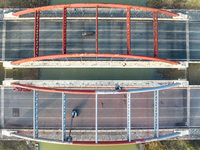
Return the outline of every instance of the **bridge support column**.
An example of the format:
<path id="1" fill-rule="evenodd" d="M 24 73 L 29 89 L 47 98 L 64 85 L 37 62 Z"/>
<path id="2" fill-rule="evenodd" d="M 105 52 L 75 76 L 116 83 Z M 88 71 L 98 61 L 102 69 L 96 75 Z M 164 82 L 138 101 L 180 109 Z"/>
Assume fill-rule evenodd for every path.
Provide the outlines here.
<path id="1" fill-rule="evenodd" d="M 95 108 L 96 106 L 95 111 L 95 143 L 98 144 L 98 94 L 96 94 L 95 97 Z"/>
<path id="2" fill-rule="evenodd" d="M 130 42 L 131 36 L 131 32 L 130 25 L 131 27 L 130 23 L 131 25 L 130 16 L 130 8 L 127 8 L 127 54 L 131 54 L 131 40 Z"/>
<path id="3" fill-rule="evenodd" d="M 159 90 L 155 90 L 157 91 L 154 91 L 154 137 L 157 138 L 159 137 Z"/>
<path id="4" fill-rule="evenodd" d="M 33 138 L 38 138 L 38 91 L 34 90 L 34 95 L 33 102 L 34 100 L 33 105 L 33 125 L 34 127 Z"/>
<path id="5" fill-rule="evenodd" d="M 127 93 L 127 139 L 130 143 L 131 141 L 131 93 Z"/>
<path id="6" fill-rule="evenodd" d="M 36 10 L 35 13 L 35 24 L 34 39 L 34 57 L 38 57 L 39 55 L 39 24 L 40 12 Z"/>
<path id="7" fill-rule="evenodd" d="M 65 140 L 66 134 L 66 93 L 62 93 L 62 142 L 66 141 Z"/>
<path id="8" fill-rule="evenodd" d="M 63 54 L 66 54 L 66 34 L 67 22 L 67 18 L 66 20 L 67 14 L 67 8 L 64 7 L 63 10 Z"/>
<path id="9" fill-rule="evenodd" d="M 154 45 L 154 57 L 158 58 L 158 15 L 157 17 L 158 13 L 157 12 L 153 12 L 153 31 Z"/>

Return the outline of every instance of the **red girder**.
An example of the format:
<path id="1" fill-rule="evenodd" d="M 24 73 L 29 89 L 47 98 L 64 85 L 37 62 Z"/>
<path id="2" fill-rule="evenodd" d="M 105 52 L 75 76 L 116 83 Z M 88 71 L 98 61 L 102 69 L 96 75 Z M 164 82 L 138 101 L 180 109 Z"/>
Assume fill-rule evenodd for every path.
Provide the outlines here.
<path id="1" fill-rule="evenodd" d="M 56 5 L 45 6 L 43 7 L 32 8 L 25 10 L 14 13 L 12 14 L 16 16 L 17 16 L 29 13 L 32 13 L 36 11 L 36 10 L 38 11 L 42 11 L 54 9 L 61 9 L 65 7 L 70 8 L 96 8 L 97 6 L 101 8 L 122 8 L 126 9 L 128 8 L 132 9 L 141 10 L 147 11 L 156 12 L 167 15 L 175 17 L 179 16 L 178 14 L 171 12 L 170 12 L 163 10 L 152 8 L 137 6 L 131 5 L 115 4 L 110 4 L 94 3 L 75 3 L 73 4 Z"/>
<path id="2" fill-rule="evenodd" d="M 166 63 L 174 65 L 178 65 L 181 63 L 173 61 L 159 58 L 152 57 L 146 56 L 135 55 L 119 54 L 103 54 L 97 53 L 99 54 L 93 53 L 79 53 L 77 54 L 62 54 L 52 55 L 42 56 L 30 58 L 20 60 L 16 61 L 13 61 L 12 64 L 14 65 L 18 65 L 22 63 L 35 61 L 39 61 L 48 59 L 52 59 L 67 58 L 85 57 L 108 57 L 113 58 L 111 57 L 116 58 L 125 58 L 134 59 L 147 60 L 154 61 Z"/>
<path id="3" fill-rule="evenodd" d="M 96 8 L 96 53 L 98 53 L 98 5 Z"/>
<path id="4" fill-rule="evenodd" d="M 131 54 L 131 40 L 130 42 L 131 36 L 130 23 L 131 23 L 130 20 L 130 8 L 127 8 L 127 54 Z"/>
<path id="5" fill-rule="evenodd" d="M 36 10 L 35 13 L 35 24 L 34 39 L 34 57 L 38 57 L 39 55 L 39 24 L 40 12 Z"/>
<path id="6" fill-rule="evenodd" d="M 158 19 L 157 12 L 153 12 L 153 31 L 154 45 L 154 57 L 158 58 Z"/>
<path id="7" fill-rule="evenodd" d="M 67 14 L 67 8 L 64 7 L 63 10 L 63 54 L 66 54 L 66 34 L 67 22 L 67 18 L 66 20 Z"/>

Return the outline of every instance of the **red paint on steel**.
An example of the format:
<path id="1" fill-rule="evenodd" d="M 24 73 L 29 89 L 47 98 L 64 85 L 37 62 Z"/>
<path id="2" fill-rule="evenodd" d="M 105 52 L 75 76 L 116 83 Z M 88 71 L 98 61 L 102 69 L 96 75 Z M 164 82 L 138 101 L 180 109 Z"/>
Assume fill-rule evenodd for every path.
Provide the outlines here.
<path id="1" fill-rule="evenodd" d="M 98 5 L 96 8 L 96 53 L 98 53 Z"/>
<path id="2" fill-rule="evenodd" d="M 52 55 L 42 56 L 30 58 L 20 60 L 16 61 L 13 61 L 12 64 L 14 65 L 18 65 L 22 63 L 30 62 L 34 61 L 38 61 L 50 59 L 68 58 L 85 57 L 108 57 L 113 58 L 111 57 L 118 58 L 123 58 L 136 59 L 147 60 L 160 62 L 167 63 L 173 65 L 178 65 L 181 63 L 165 59 L 157 58 L 146 56 L 135 55 L 119 54 L 105 54 L 87 53 L 89 54 L 85 53 L 79 53 L 77 54 L 62 54 Z"/>
<path id="3" fill-rule="evenodd" d="M 51 88 L 43 87 L 39 87 L 28 85 L 16 83 L 11 83 L 12 86 L 20 87 L 21 88 L 25 88 L 31 90 L 36 90 L 46 92 L 62 93 L 78 94 L 94 94 L 96 93 L 95 90 L 81 90 L 65 89 L 61 89 Z"/>
<path id="4" fill-rule="evenodd" d="M 158 18 L 157 14 L 158 16 L 157 12 L 153 12 L 153 31 L 154 45 L 154 57 L 158 58 Z"/>
<path id="5" fill-rule="evenodd" d="M 131 142 L 125 141 L 98 141 L 98 144 L 95 143 L 95 141 L 73 141 L 73 143 L 71 144 L 76 145 L 83 145 L 87 146 L 85 145 L 92 146 L 99 146 L 103 145 L 101 146 L 105 145 L 104 146 L 108 145 L 106 146 L 113 145 L 126 145 L 140 143 L 144 143 L 147 141 L 144 139 L 138 139 L 136 140 L 131 140 Z"/>
<path id="6" fill-rule="evenodd" d="M 130 22 L 131 24 L 130 19 L 130 8 L 127 8 L 127 54 L 130 55 L 131 53 L 131 40 L 130 42 L 131 37 L 131 33 L 130 30 L 131 32 L 130 27 Z"/>
<path id="7" fill-rule="evenodd" d="M 35 31 L 34 36 L 34 57 L 38 57 L 39 55 L 39 24 L 40 12 L 36 10 L 35 13 L 35 29 L 34 33 Z"/>
<path id="8" fill-rule="evenodd" d="M 63 10 L 63 52 L 61 53 L 66 54 L 66 33 L 67 21 L 66 16 L 67 18 L 67 8 L 64 7 Z"/>
<path id="9" fill-rule="evenodd" d="M 83 146 L 83 145 L 87 146 L 85 145 L 90 146 L 102 146 L 100 145 L 104 146 L 102 145 L 106 146 L 106 145 L 108 146 L 111 145 L 109 146 L 114 145 L 125 145 L 134 144 L 137 142 L 135 141 L 130 141 L 132 142 L 124 141 L 98 141 L 98 144 L 95 143 L 95 141 L 73 141 L 73 143 L 71 144 L 76 145 Z"/>
<path id="10" fill-rule="evenodd" d="M 131 5 L 115 4 L 110 4 L 94 3 L 76 3 L 72 4 L 56 5 L 45 6 L 43 7 L 32 8 L 25 10 L 14 13 L 12 14 L 16 16 L 17 16 L 29 13 L 32 13 L 36 11 L 36 10 L 38 11 L 42 11 L 54 9 L 61 9 L 65 7 L 70 8 L 94 8 L 98 6 L 98 7 L 105 8 L 122 8 L 126 9 L 128 8 L 132 9 L 141 10 L 147 11 L 156 12 L 167 15 L 175 17 L 179 16 L 178 14 L 171 12 L 159 9 L 152 8 L 146 7 L 137 6 Z"/>

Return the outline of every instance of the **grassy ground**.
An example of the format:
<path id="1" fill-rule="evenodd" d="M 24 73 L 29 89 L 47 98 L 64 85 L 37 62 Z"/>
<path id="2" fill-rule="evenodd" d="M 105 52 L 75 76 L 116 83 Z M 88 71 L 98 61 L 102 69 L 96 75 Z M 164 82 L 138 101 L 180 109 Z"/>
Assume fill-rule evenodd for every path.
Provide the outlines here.
<path id="1" fill-rule="evenodd" d="M 2 81 L 4 80 L 4 72 L 3 63 L 0 63 L 0 85 L 2 85 Z"/>
<path id="2" fill-rule="evenodd" d="M 158 8 L 173 9 L 199 9 L 200 7 L 200 0 L 149 0 L 149 2 L 147 4 L 148 7 Z"/>
<path id="3" fill-rule="evenodd" d="M 49 5 L 49 0 L 0 0 L 0 8 L 31 8 L 36 7 Z"/>
<path id="4" fill-rule="evenodd" d="M 200 150 L 200 142 L 197 140 L 186 141 L 180 140 L 176 140 L 178 141 L 168 141 L 154 142 L 148 143 L 146 146 L 145 144 L 144 150 Z"/>
<path id="5" fill-rule="evenodd" d="M 25 143 L 27 142 L 17 141 L 0 141 L 0 150 L 33 150 L 30 148 L 28 148 L 27 144 Z"/>
<path id="6" fill-rule="evenodd" d="M 63 4 L 79 3 L 115 3 L 126 4 L 133 5 L 146 6 L 146 3 L 150 0 L 100 0 L 102 1 L 96 0 L 50 0 L 50 5 Z"/>

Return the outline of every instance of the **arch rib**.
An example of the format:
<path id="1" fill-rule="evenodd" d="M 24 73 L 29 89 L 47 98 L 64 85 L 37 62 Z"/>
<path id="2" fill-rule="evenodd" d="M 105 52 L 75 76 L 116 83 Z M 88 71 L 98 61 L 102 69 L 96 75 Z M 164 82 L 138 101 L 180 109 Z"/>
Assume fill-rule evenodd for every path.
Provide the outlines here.
<path id="1" fill-rule="evenodd" d="M 34 138 L 23 135 L 16 133 L 9 133 L 8 132 L 9 136 L 11 136 L 27 140 L 41 142 L 56 144 L 71 145 L 87 146 L 91 146 L 104 145 L 104 146 L 109 145 L 125 145 L 132 144 L 145 143 L 155 141 L 168 140 L 166 139 L 174 138 L 180 136 L 182 136 L 182 133 L 180 132 L 175 132 L 173 133 L 161 136 L 160 138 L 141 139 L 131 140 L 131 142 L 125 141 L 99 141 L 96 145 L 94 141 L 76 141 L 70 142 L 64 141 L 66 142 L 56 141 L 48 139 Z"/>
<path id="2" fill-rule="evenodd" d="M 173 65 L 178 65 L 181 63 L 173 61 L 164 59 L 151 57 L 147 56 L 135 55 L 119 54 L 104 54 L 88 53 L 89 54 L 85 53 L 78 53 L 76 54 L 61 54 L 51 55 L 35 57 L 24 59 L 16 61 L 13 61 L 12 64 L 14 65 L 18 65 L 22 63 L 30 62 L 34 61 L 38 61 L 50 59 L 68 58 L 85 57 L 106 57 L 121 58 L 136 59 L 147 60 L 160 62 L 167 63 Z"/>
<path id="3" fill-rule="evenodd" d="M 80 90 L 64 89 L 51 88 L 45 87 L 40 87 L 28 85 L 17 83 L 11 83 L 12 86 L 14 86 L 28 89 L 40 91 L 47 92 L 62 93 L 79 94 L 112 94 L 129 93 L 135 93 L 146 92 L 158 90 L 162 90 L 171 88 L 176 87 L 181 85 L 180 83 L 176 83 L 168 85 L 155 87 L 145 88 L 134 89 L 122 90 L 112 90 L 114 91 L 106 90 L 107 91 L 103 90 Z"/>
<path id="4" fill-rule="evenodd" d="M 110 4 L 94 3 L 75 3 L 73 4 L 56 5 L 54 5 L 41 7 L 33 8 L 21 11 L 12 14 L 15 16 L 23 15 L 25 14 L 32 13 L 36 11 L 42 11 L 54 9 L 60 9 L 65 7 L 70 8 L 96 8 L 98 5 L 98 8 L 120 8 L 125 9 L 129 8 L 131 9 L 142 10 L 147 11 L 156 12 L 167 15 L 174 17 L 180 16 L 178 14 L 171 12 L 163 10 L 153 8 L 137 6 L 131 5 L 115 4 Z"/>

